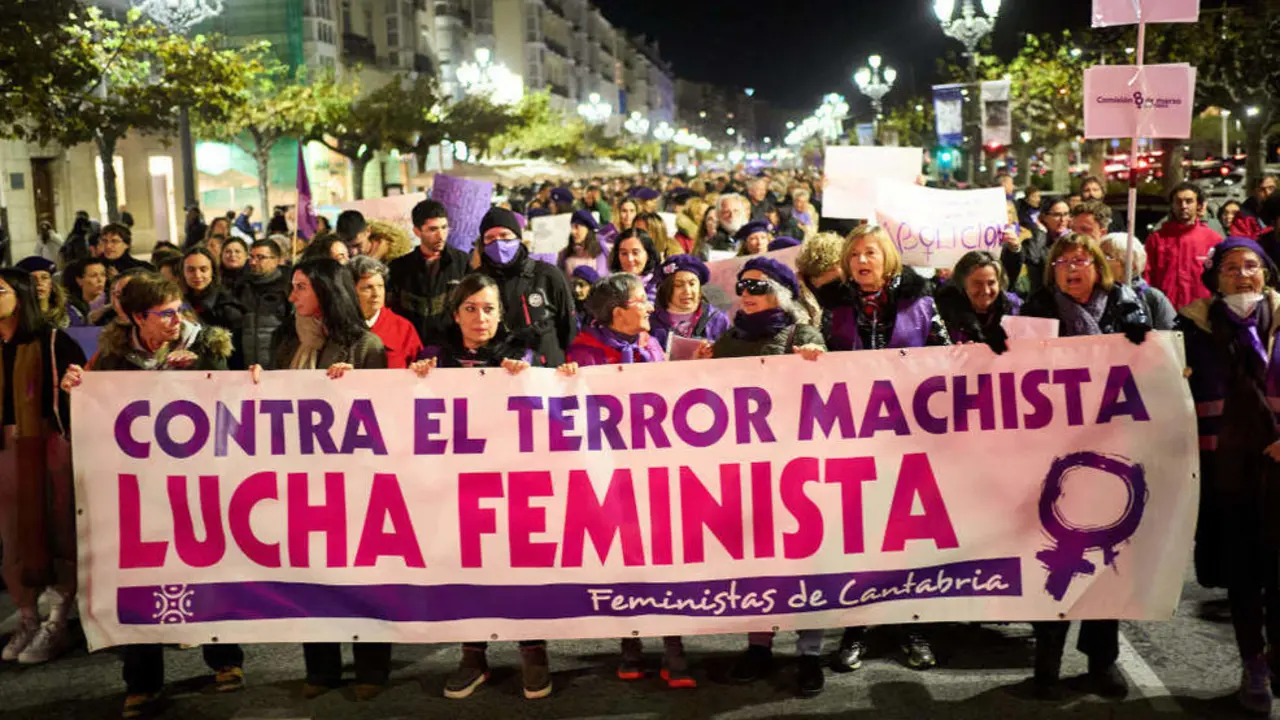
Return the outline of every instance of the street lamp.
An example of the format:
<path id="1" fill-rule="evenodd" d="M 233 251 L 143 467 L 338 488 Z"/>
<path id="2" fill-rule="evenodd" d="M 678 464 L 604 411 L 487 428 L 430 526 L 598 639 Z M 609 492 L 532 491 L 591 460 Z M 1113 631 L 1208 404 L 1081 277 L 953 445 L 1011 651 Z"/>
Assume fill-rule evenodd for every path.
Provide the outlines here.
<path id="1" fill-rule="evenodd" d="M 624 123 L 624 128 L 630 133 L 638 137 L 643 137 L 647 135 L 650 127 L 650 121 L 637 111 L 633 111 Z"/>
<path id="2" fill-rule="evenodd" d="M 221 14 L 223 10 L 223 0 L 136 0 L 134 7 L 174 34 L 184 35 L 199 23 Z M 184 190 L 184 207 L 190 207 L 197 204 L 194 151 L 191 133 L 188 108 L 182 105 L 179 109 L 179 134 Z M 262 188 L 264 197 L 268 189 Z M 265 217 L 268 209 L 262 208 Z"/>
<path id="3" fill-rule="evenodd" d="M 868 59 L 868 67 L 861 68 L 854 74 L 854 81 L 860 91 L 870 99 L 875 113 L 873 134 L 878 136 L 878 123 L 882 115 L 882 101 L 884 97 L 891 89 L 896 79 L 896 70 L 890 67 L 882 67 L 882 58 L 878 55 L 871 55 Z"/>
<path id="4" fill-rule="evenodd" d="M 602 125 L 607 121 L 612 112 L 612 108 L 608 103 L 603 101 L 598 93 L 593 92 L 588 97 L 587 101 L 578 105 L 578 112 L 589 125 L 597 126 Z"/>
<path id="5" fill-rule="evenodd" d="M 970 63 L 970 84 L 977 84 L 977 47 L 981 40 L 993 31 L 1001 4 L 1000 0 L 981 0 L 981 6 L 985 16 L 979 16 L 975 12 L 972 0 L 962 0 L 960 8 L 960 17 L 955 17 L 956 0 L 934 0 L 934 9 L 945 35 L 964 44 Z M 968 179 L 972 183 L 975 158 L 974 148 L 969 148 L 968 157 Z"/>
<path id="6" fill-rule="evenodd" d="M 1245 110 L 1246 117 L 1252 118 L 1257 116 L 1260 114 L 1260 110 L 1255 106 L 1250 106 Z"/>
<path id="7" fill-rule="evenodd" d="M 460 64 L 455 72 L 455 77 L 465 93 L 469 95 L 490 96 L 493 101 L 500 105 L 513 105 L 520 100 L 523 94 L 523 81 L 513 73 L 502 63 L 493 63 L 490 49 L 481 47 L 475 50 L 475 62 L 465 62 Z"/>
<path id="8" fill-rule="evenodd" d="M 1231 115 L 1231 111 L 1227 109 L 1221 109 L 1220 113 L 1222 124 L 1221 156 L 1224 160 L 1228 156 L 1229 148 L 1228 140 L 1229 130 L 1228 120 Z"/>

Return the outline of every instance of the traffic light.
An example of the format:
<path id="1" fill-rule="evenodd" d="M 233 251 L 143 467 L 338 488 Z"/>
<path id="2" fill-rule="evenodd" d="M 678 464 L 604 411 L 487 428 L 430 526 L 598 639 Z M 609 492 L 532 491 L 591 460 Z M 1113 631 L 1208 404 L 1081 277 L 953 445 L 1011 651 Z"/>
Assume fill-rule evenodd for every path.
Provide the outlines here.
<path id="1" fill-rule="evenodd" d="M 939 170 L 948 171 L 960 165 L 960 152 L 954 148 L 940 147 L 936 153 L 937 163 Z"/>

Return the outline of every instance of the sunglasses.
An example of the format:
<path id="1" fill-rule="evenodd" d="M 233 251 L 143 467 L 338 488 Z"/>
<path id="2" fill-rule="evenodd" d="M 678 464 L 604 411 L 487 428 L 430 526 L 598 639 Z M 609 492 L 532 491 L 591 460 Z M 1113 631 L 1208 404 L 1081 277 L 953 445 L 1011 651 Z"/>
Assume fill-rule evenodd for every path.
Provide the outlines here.
<path id="1" fill-rule="evenodd" d="M 740 296 L 745 293 L 756 296 L 761 296 L 770 294 L 771 290 L 768 282 L 761 279 L 739 279 L 735 285 L 736 294 Z"/>

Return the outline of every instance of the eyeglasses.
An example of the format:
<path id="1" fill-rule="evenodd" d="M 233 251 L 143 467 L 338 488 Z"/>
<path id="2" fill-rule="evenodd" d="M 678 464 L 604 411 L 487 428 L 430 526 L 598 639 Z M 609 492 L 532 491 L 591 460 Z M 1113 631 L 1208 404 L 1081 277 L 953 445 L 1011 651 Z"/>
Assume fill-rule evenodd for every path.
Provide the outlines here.
<path id="1" fill-rule="evenodd" d="M 278 259 L 271 255 L 265 254 L 251 254 L 249 257 L 251 260 L 259 262 L 265 262 Z"/>
<path id="2" fill-rule="evenodd" d="M 171 309 L 160 311 L 146 311 L 144 314 L 149 317 L 157 317 L 166 323 L 174 321 L 176 319 L 181 319 L 182 314 L 190 310 L 189 306 L 184 306 L 178 309 Z"/>
<path id="3" fill-rule="evenodd" d="M 1043 215 L 1047 217 L 1061 218 L 1065 218 L 1070 216 L 1069 212 L 1048 212 Z"/>
<path id="4" fill-rule="evenodd" d="M 736 294 L 740 296 L 745 293 L 756 296 L 761 296 L 771 294 L 771 289 L 769 284 L 766 280 L 758 279 L 750 279 L 744 278 L 737 281 L 735 288 Z"/>
<path id="5" fill-rule="evenodd" d="M 1052 264 L 1058 268 L 1063 268 L 1073 270 L 1077 270 L 1086 268 L 1092 266 L 1094 262 L 1093 258 L 1078 258 L 1074 259 L 1060 258 Z"/>
<path id="6" fill-rule="evenodd" d="M 628 309 L 636 307 L 647 306 L 652 307 L 652 303 L 647 299 L 631 300 L 625 303 L 623 307 Z"/>
<path id="7" fill-rule="evenodd" d="M 1230 276 L 1251 277 L 1255 276 L 1261 272 L 1262 268 L 1260 264 L 1256 263 L 1247 263 L 1242 266 L 1223 266 L 1220 271 L 1222 274 Z"/>

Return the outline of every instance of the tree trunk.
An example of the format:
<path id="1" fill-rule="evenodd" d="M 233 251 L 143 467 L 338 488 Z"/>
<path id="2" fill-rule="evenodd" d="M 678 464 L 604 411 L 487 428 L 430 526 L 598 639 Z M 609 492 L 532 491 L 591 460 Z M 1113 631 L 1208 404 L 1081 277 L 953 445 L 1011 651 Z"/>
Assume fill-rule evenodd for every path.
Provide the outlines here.
<path id="1" fill-rule="evenodd" d="M 1159 142 L 1164 153 L 1162 159 L 1162 188 L 1166 196 L 1171 192 L 1173 188 L 1184 180 L 1184 173 L 1182 164 L 1185 154 L 1183 140 L 1171 139 L 1166 139 Z"/>
<path id="2" fill-rule="evenodd" d="M 269 203 L 269 166 L 271 146 L 264 147 L 259 145 L 253 154 L 257 170 L 261 215 L 264 219 L 264 228 L 266 223 L 272 216 Z"/>
<path id="3" fill-rule="evenodd" d="M 1053 149 L 1052 171 L 1053 183 L 1052 187 L 1054 194 L 1065 195 L 1070 192 L 1070 154 L 1071 150 L 1069 142 L 1061 141 Z"/>
<path id="4" fill-rule="evenodd" d="M 364 176 L 369 161 L 369 157 L 352 157 L 353 181 L 353 200 L 364 200 Z"/>
<path id="5" fill-rule="evenodd" d="M 1106 141 L 1100 140 L 1087 140 L 1085 146 L 1085 153 L 1088 160 L 1089 174 L 1103 179 L 1105 189 L 1106 177 L 1105 167 L 1106 165 Z"/>
<path id="6" fill-rule="evenodd" d="M 1247 154 L 1246 165 L 1246 188 L 1252 189 L 1257 181 L 1261 178 L 1267 152 L 1266 137 L 1264 129 L 1270 126 L 1274 113 L 1269 109 L 1254 118 L 1246 120 L 1244 124 L 1246 133 L 1245 148 Z"/>
<path id="7" fill-rule="evenodd" d="M 119 213 L 117 187 L 117 177 L 114 165 L 114 152 L 117 145 L 118 139 L 114 134 L 101 132 L 96 135 L 95 141 L 102 165 L 103 186 L 102 190 L 107 210 L 107 222 L 114 223 L 119 222 Z"/>
<path id="8" fill-rule="evenodd" d="M 380 192 L 380 196 L 386 197 L 387 193 L 387 174 L 386 165 L 387 159 L 383 157 L 376 158 L 378 166 L 379 172 Z"/>

